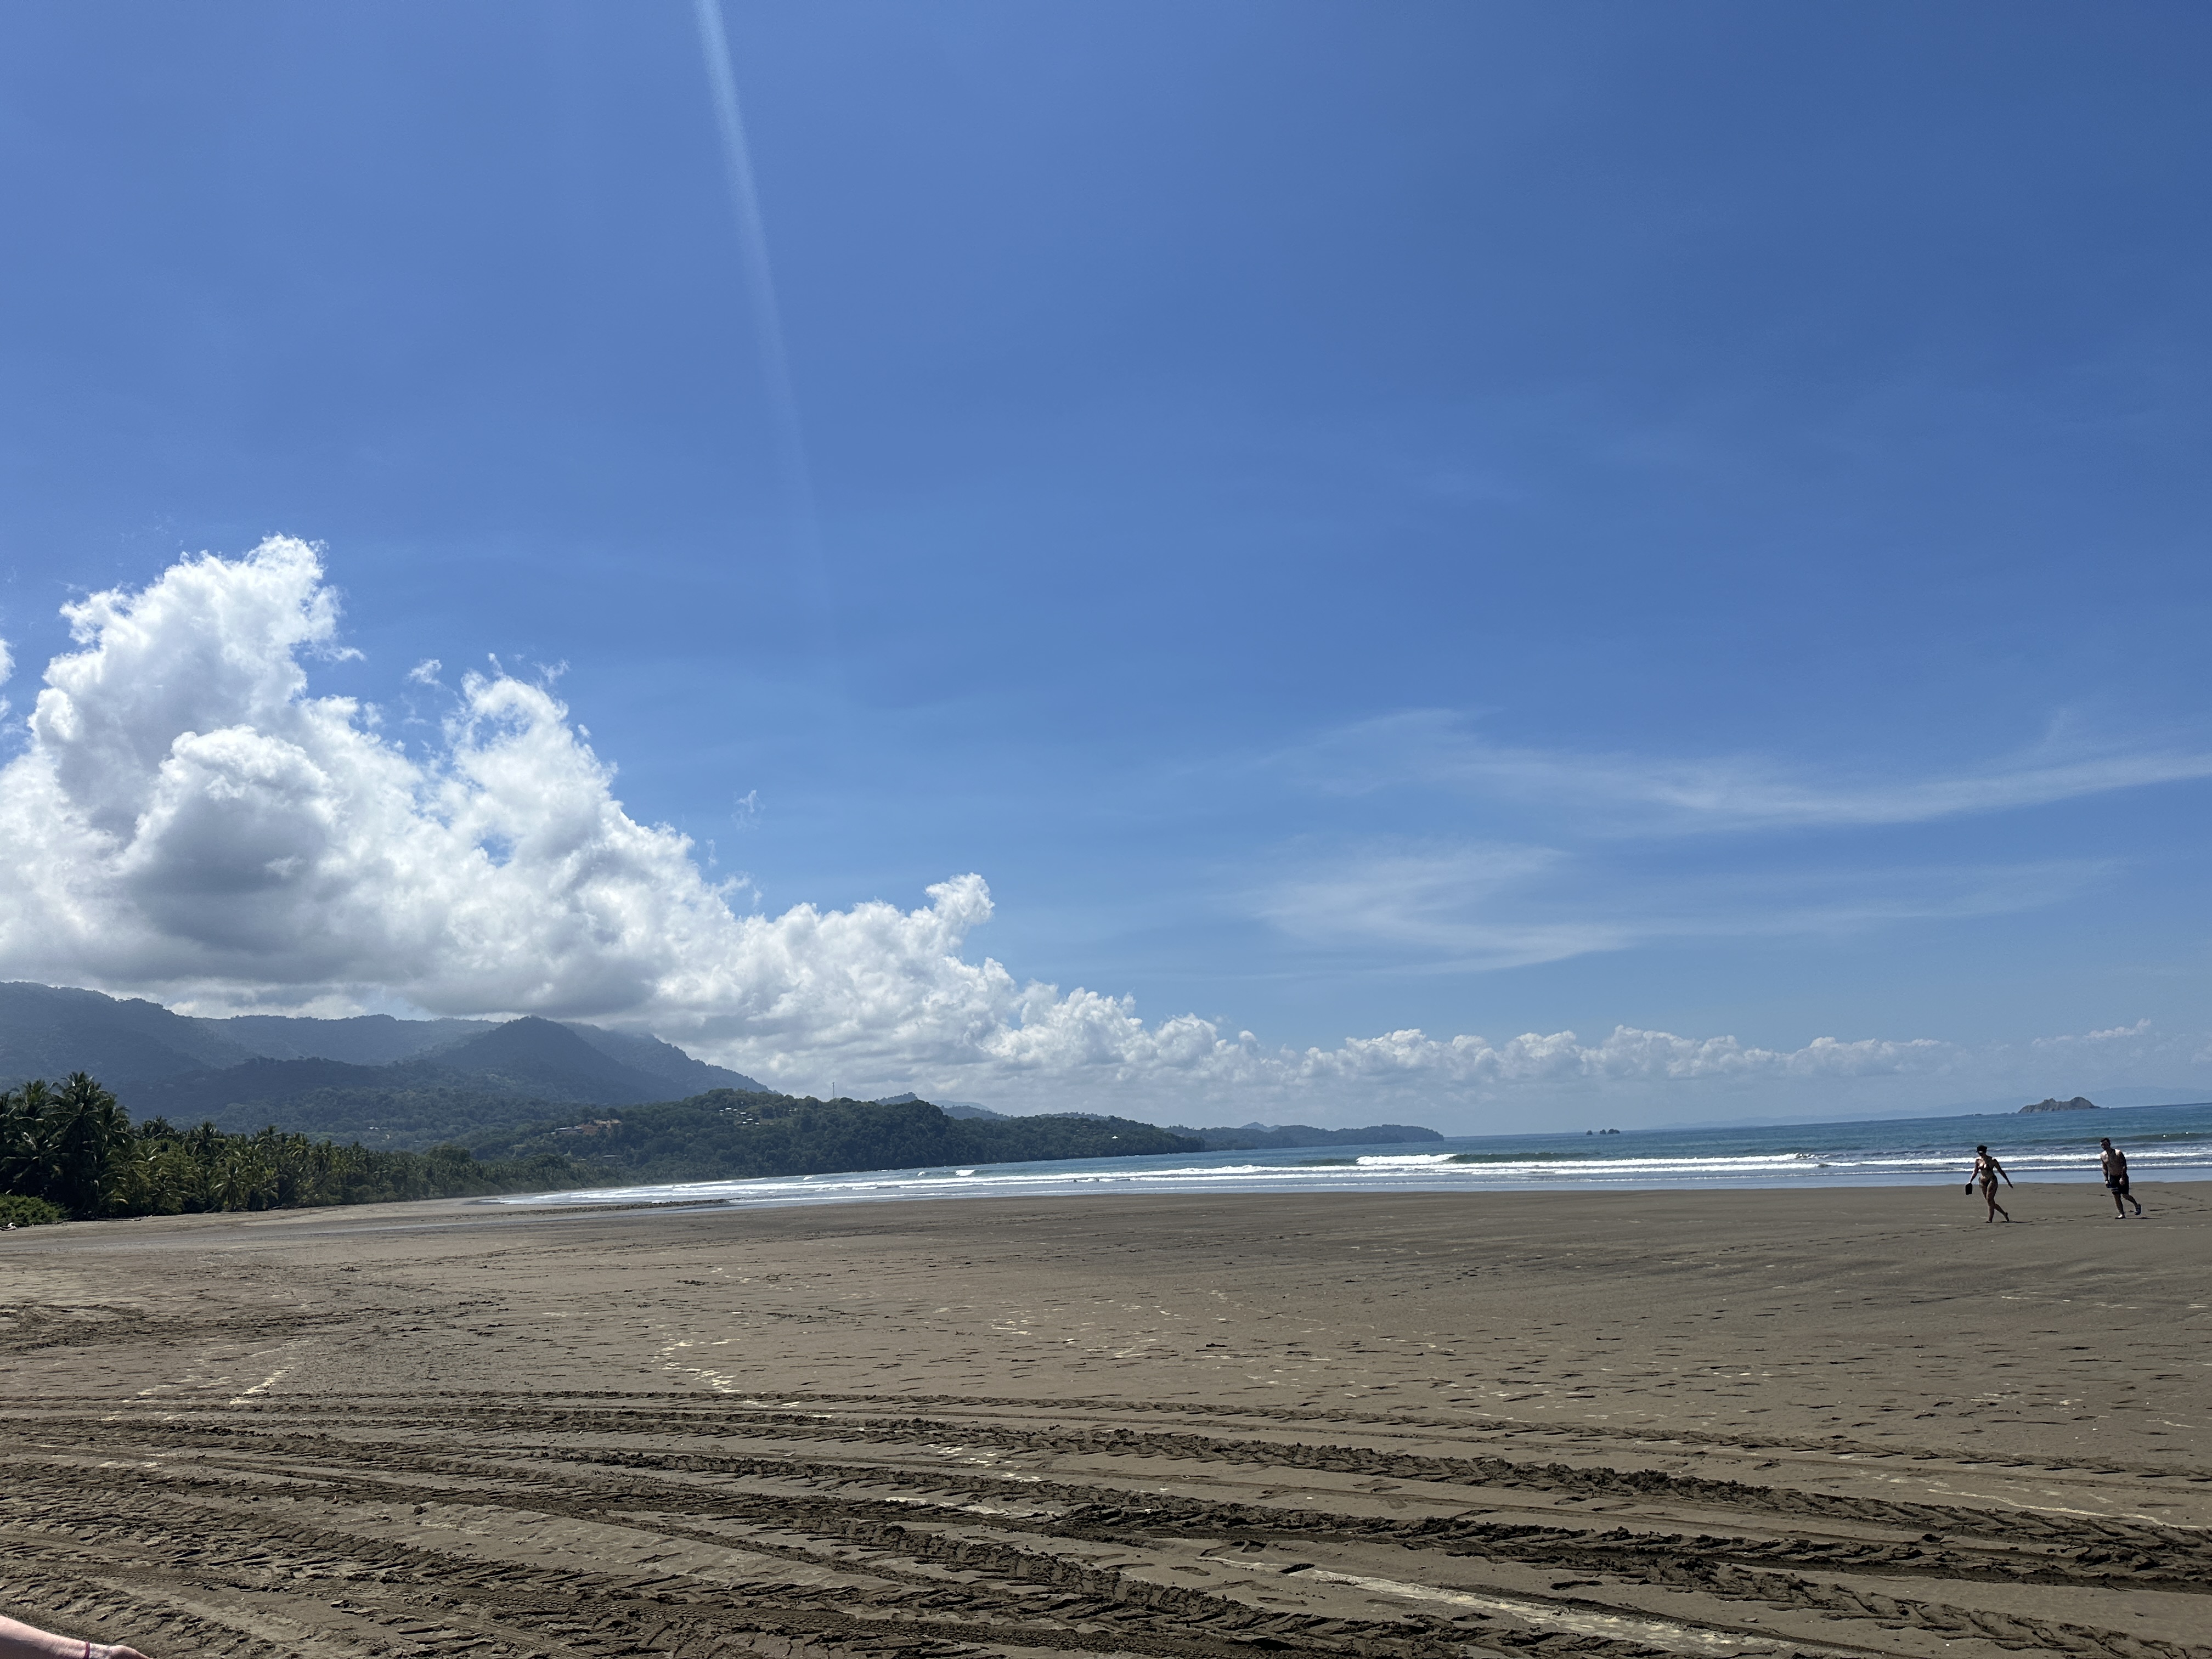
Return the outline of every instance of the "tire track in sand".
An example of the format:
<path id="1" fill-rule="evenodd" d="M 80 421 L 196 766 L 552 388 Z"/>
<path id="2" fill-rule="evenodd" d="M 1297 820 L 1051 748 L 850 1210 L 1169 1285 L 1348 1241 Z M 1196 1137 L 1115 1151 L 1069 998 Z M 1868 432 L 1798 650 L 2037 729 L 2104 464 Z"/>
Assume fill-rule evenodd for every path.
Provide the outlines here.
<path id="1" fill-rule="evenodd" d="M 848 1398 L 772 1402 L 447 1396 L 413 1403 L 325 1394 L 220 1403 L 170 1398 L 91 1411 L 21 1406 L 0 1416 L 0 1590 L 14 1606 L 98 1638 L 141 1632 L 155 1650 L 259 1659 L 283 1652 L 331 1659 L 605 1659 L 605 1656 L 1146 1654 L 1182 1659 L 1286 1651 L 1415 1659 L 1449 1655 L 1986 1655 L 2027 1650 L 2128 1659 L 2212 1659 L 2186 1632 L 2212 1621 L 2212 1546 L 2197 1528 L 1875 1498 L 1504 1455 L 1462 1425 L 1451 1455 L 1390 1443 L 1404 1422 L 1344 1423 L 1333 1440 L 1270 1422 L 1143 1427 L 1102 1422 L 1097 1401 L 888 1416 Z"/>

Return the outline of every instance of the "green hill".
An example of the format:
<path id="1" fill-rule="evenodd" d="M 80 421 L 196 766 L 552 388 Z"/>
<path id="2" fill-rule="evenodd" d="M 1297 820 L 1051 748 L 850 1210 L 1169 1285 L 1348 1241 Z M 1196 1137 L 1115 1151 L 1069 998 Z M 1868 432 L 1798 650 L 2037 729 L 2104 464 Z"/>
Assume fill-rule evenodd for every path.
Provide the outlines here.
<path id="1" fill-rule="evenodd" d="M 825 1101 L 722 1089 L 678 1102 L 636 1107 L 517 1134 L 504 1130 L 471 1141 L 478 1157 L 522 1159 L 557 1152 L 583 1160 L 611 1178 L 681 1181 L 750 1178 L 902 1168 L 1186 1152 L 1203 1150 L 1198 1140 L 1152 1126 L 1112 1117 L 1036 1116 L 1000 1120 L 951 1118 L 928 1102 Z"/>

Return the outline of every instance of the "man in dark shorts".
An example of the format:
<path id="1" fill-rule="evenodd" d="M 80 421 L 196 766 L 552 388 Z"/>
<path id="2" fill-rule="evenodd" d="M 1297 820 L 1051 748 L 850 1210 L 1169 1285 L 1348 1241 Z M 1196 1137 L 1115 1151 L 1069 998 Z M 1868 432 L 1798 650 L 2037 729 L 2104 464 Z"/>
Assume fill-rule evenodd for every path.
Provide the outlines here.
<path id="1" fill-rule="evenodd" d="M 2131 1196 L 2127 1162 L 2124 1153 L 2115 1148 L 2110 1137 L 2100 1139 L 2100 1162 L 2105 1184 L 2114 1200 L 2117 1218 L 2127 1218 L 2127 1212 L 2122 1203 L 2132 1204 L 2136 1216 L 2142 1214 L 2142 1206 Z"/>

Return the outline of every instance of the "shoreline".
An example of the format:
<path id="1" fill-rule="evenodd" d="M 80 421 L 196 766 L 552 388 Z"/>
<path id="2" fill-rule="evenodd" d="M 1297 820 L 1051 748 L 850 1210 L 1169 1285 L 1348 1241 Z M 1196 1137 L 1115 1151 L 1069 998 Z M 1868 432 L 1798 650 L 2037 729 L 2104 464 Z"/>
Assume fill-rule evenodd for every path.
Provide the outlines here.
<path id="1" fill-rule="evenodd" d="M 1939 1191 L 1965 1184 L 1957 1177 L 1650 1182 L 1498 1182 L 1425 1181 L 1418 1176 L 1365 1182 L 1263 1179 L 1256 1181 L 1154 1180 L 1120 1172 L 1003 1179 L 993 1188 L 967 1182 L 958 1190 L 940 1190 L 926 1179 L 902 1170 L 800 1177 L 623 1186 L 483 1196 L 462 1201 L 510 1211 L 757 1210 L 878 1205 L 1077 1201 L 1110 1197 L 1204 1198 L 1240 1196 L 1339 1201 L 1430 1196 L 1550 1198 L 1671 1194 L 1689 1198 L 1708 1194 L 1724 1196 Z M 2107 1193 L 2100 1182 L 2022 1181 L 2008 1190 L 2089 1191 L 2102 1200 Z M 2188 1174 L 2136 1182 L 2137 1197 L 2155 1188 L 2190 1188 L 2212 1184 L 2212 1174 Z M 596 1191 L 611 1194 L 605 1201 L 592 1199 Z"/>
<path id="2" fill-rule="evenodd" d="M 967 1165 L 935 1164 L 736 1176 L 612 1171 L 548 1194 L 506 1194 L 507 1202 L 769 1201 L 809 1202 L 823 1198 L 933 1199 L 1002 1193 L 1036 1197 L 1114 1190 L 1129 1193 L 1325 1192 L 1680 1190 L 1790 1191 L 1945 1185 L 1966 1179 L 1975 1144 L 1992 1139 L 2014 1182 L 2100 1184 L 2095 1136 L 2108 1132 L 2129 1155 L 2137 1182 L 2212 1181 L 2212 1106 L 2115 1109 L 2090 1124 L 2051 1121 L 2085 1114 L 2014 1115 L 2000 1128 L 1982 1119 L 1901 1119 L 1754 1130 L 1627 1131 L 1617 1137 L 1563 1133 L 1453 1138 L 1414 1145 L 1312 1146 Z"/>
<path id="3" fill-rule="evenodd" d="M 1876 1194 L 1942 1193 L 1979 1203 L 1959 1180 L 1948 1177 L 1795 1185 L 1757 1182 L 1436 1188 L 1406 1185 L 1385 1192 L 1302 1188 L 1276 1191 L 1133 1192 L 1111 1188 L 1087 1192 L 991 1192 L 957 1194 L 828 1192 L 786 1199 L 705 1196 L 589 1201 L 591 1191 L 626 1192 L 635 1188 L 560 1189 L 556 1191 L 161 1215 L 145 1214 L 0 1228 L 0 1237 L 77 1237 L 121 1225 L 266 1225 L 282 1222 L 374 1216 L 402 1225 L 401 1217 L 418 1217 L 422 1224 L 449 1225 L 472 1212 L 512 1222 L 643 1215 L 722 1216 L 885 1206 L 945 1207 L 1128 1202 L 1193 1204 L 1243 1200 L 1342 1204 L 1386 1204 L 1411 1200 L 1566 1201 L 1671 1198 L 1688 1201 L 1776 1198 L 1808 1200 Z M 2015 1218 L 2014 1226 L 2112 1216 L 2107 1190 L 2097 1182 L 2022 1181 L 2001 1191 L 2052 1198 L 2052 1208 Z M 2212 1196 L 2212 1176 L 2137 1182 L 2132 1190 L 2152 1219 L 2154 1192 L 2182 1198 L 2203 1188 Z M 863 1180 L 898 1171 L 862 1171 L 853 1178 Z"/>

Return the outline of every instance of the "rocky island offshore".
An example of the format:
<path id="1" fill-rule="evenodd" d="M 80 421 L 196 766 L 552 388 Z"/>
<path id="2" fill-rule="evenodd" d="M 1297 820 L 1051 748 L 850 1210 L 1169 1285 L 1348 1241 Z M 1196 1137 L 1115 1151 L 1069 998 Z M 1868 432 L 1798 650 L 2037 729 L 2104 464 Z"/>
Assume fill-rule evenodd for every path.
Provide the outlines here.
<path id="1" fill-rule="evenodd" d="M 2023 1114 L 2100 1109 L 2094 1103 L 2083 1097 L 2077 1096 L 2064 1102 L 2049 1097 L 2040 1102 L 2024 1106 L 2019 1110 Z"/>

